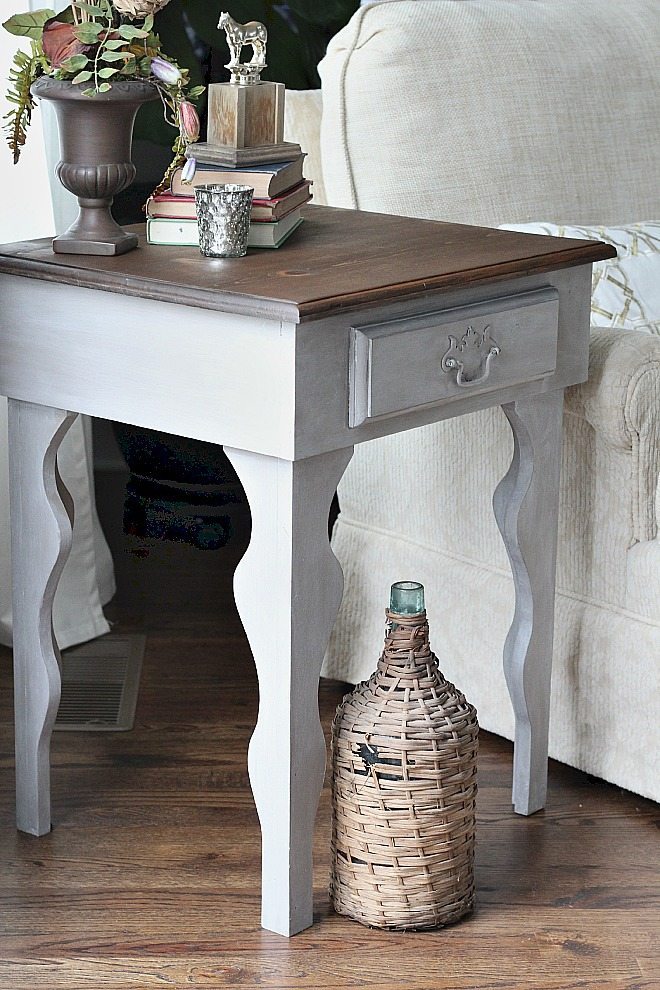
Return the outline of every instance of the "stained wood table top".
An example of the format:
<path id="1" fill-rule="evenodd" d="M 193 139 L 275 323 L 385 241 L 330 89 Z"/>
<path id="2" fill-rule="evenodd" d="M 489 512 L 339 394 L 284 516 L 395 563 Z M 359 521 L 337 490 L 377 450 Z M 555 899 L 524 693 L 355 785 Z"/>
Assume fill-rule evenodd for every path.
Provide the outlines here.
<path id="1" fill-rule="evenodd" d="M 172 302 L 208 309 L 300 322 L 330 312 L 420 295 L 428 291 L 539 273 L 604 260 L 617 254 L 612 247 L 601 242 L 569 239 L 312 205 L 305 209 L 306 222 L 280 250 L 250 250 L 244 259 L 206 259 L 195 248 L 146 245 L 143 225 L 132 228 L 140 234 L 140 248 L 119 257 L 104 257 L 54 254 L 50 238 L 0 245 L 0 272 Z"/>

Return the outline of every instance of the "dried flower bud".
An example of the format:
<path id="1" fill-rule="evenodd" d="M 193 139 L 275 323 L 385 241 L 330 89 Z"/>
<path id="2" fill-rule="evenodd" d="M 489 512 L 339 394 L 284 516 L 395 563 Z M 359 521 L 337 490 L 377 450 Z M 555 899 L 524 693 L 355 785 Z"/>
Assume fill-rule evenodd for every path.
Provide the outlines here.
<path id="1" fill-rule="evenodd" d="M 188 158 L 183 166 L 181 174 L 181 181 L 186 184 L 191 183 L 194 177 L 196 170 L 196 160 L 193 158 Z"/>
<path id="2" fill-rule="evenodd" d="M 200 132 L 200 120 L 197 112 L 192 103 L 184 100 L 179 104 L 178 113 L 181 134 L 186 143 L 192 143 L 198 140 Z"/>
<path id="3" fill-rule="evenodd" d="M 150 15 L 155 14 L 165 6 L 170 0 L 112 0 L 112 4 L 117 11 L 124 16 L 132 20 L 139 19 L 143 19 Z"/>
<path id="4" fill-rule="evenodd" d="M 178 67 L 162 58 L 158 57 L 154 57 L 151 61 L 151 70 L 154 76 L 166 85 L 170 86 L 174 86 L 181 80 L 182 76 Z"/>

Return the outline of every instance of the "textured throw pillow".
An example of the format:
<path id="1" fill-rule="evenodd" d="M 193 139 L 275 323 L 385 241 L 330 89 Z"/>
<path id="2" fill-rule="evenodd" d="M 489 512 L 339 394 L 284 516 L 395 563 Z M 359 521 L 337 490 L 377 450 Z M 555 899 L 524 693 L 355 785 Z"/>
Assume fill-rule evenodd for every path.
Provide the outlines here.
<path id="1" fill-rule="evenodd" d="M 523 224 L 502 224 L 501 229 L 581 239 L 595 239 L 609 243 L 617 249 L 617 258 L 593 264 L 591 320 L 593 326 L 627 328 L 660 335 L 660 223 L 644 222 L 615 227 L 558 225 L 550 222 L 535 222 Z"/>

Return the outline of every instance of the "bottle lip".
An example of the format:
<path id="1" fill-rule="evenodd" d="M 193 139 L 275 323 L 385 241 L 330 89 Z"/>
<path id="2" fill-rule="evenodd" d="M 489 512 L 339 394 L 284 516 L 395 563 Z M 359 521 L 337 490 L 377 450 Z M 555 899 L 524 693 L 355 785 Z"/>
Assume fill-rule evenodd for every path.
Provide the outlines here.
<path id="1" fill-rule="evenodd" d="M 400 581 L 391 585 L 389 606 L 390 610 L 400 615 L 421 615 L 425 610 L 425 598 L 424 587 L 420 582 L 412 581 Z"/>

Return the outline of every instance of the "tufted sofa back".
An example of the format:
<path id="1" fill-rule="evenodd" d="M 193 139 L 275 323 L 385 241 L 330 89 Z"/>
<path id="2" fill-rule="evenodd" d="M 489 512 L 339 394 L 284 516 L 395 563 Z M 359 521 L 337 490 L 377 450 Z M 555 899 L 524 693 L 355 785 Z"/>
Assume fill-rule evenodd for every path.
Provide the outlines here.
<path id="1" fill-rule="evenodd" d="M 361 8 L 331 43 L 320 68 L 323 86 L 323 111 L 320 142 L 325 199 L 333 205 L 486 225 L 542 219 L 581 224 L 608 224 L 660 218 L 660 2 L 654 0 L 437 0 L 392 0 Z"/>

